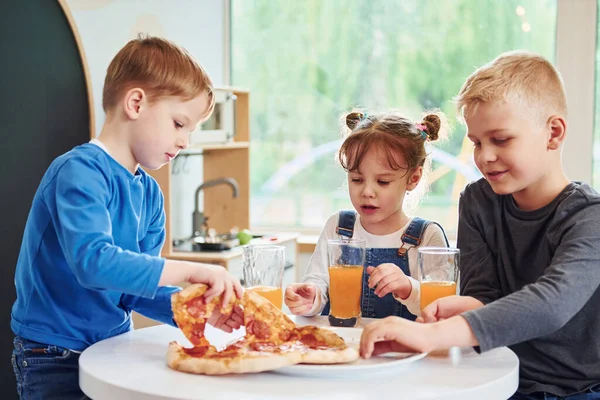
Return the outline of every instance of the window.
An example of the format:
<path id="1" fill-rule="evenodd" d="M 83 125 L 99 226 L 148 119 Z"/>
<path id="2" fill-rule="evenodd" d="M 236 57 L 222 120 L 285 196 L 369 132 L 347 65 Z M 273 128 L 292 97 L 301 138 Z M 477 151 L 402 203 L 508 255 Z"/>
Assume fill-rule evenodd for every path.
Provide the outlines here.
<path id="1" fill-rule="evenodd" d="M 231 47 L 232 85 L 251 89 L 251 219 L 253 228 L 292 228 L 297 230 L 318 231 L 329 215 L 340 209 L 352 209 L 345 186 L 345 174 L 334 158 L 340 142 L 340 115 L 354 106 L 377 110 L 396 108 L 411 118 L 418 119 L 424 109 L 441 108 L 451 121 L 453 133 L 447 142 L 438 144 L 431 149 L 434 164 L 430 179 L 431 189 L 412 214 L 439 221 L 452 236 L 456 226 L 458 195 L 466 183 L 480 176 L 472 161 L 472 146 L 464 137 L 464 127 L 456 122 L 453 100 L 464 80 L 474 69 L 504 51 L 518 49 L 534 51 L 554 60 L 556 25 L 556 0 L 460 0 L 450 1 L 428 0 L 352 0 L 304 1 L 232 0 Z"/>

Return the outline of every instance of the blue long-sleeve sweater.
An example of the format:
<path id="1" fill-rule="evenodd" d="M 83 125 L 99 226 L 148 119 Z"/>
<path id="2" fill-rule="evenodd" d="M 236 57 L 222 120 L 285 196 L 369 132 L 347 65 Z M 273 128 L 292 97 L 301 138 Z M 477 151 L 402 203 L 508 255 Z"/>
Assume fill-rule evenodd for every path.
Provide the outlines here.
<path id="1" fill-rule="evenodd" d="M 162 193 L 156 181 L 140 169 L 133 175 L 97 145 L 89 143 L 77 147 L 53 161 L 43 178 L 35 195 L 26 225 L 16 269 L 15 281 L 17 298 L 12 310 L 11 326 L 15 334 L 28 339 L 80 351 L 97 341 L 129 331 L 132 327 L 130 312 L 135 310 L 149 317 L 173 325 L 169 296 L 180 288 L 157 286 L 165 263 L 159 254 L 165 239 L 165 218 Z"/>

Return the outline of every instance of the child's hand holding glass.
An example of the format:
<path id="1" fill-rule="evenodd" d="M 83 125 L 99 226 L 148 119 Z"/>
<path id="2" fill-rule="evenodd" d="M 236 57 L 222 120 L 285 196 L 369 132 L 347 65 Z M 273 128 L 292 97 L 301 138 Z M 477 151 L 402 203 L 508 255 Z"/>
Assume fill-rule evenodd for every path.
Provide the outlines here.
<path id="1" fill-rule="evenodd" d="M 375 294 L 381 298 L 390 293 L 392 293 L 396 298 L 405 299 L 411 294 L 412 289 L 412 285 L 409 279 L 399 267 L 391 263 L 384 263 L 377 267 L 367 266 L 367 272 L 370 276 L 368 282 L 370 288 L 375 288 Z"/>

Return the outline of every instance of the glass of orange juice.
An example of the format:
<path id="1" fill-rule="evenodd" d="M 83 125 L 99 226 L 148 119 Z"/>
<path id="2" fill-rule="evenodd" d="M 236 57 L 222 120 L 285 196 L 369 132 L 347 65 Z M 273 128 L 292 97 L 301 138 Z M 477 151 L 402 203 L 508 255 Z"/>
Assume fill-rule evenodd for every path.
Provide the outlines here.
<path id="1" fill-rule="evenodd" d="M 362 278 L 364 271 L 366 244 L 364 240 L 349 239 L 347 240 L 328 240 L 329 276 L 329 298 L 330 304 L 329 321 L 331 326 L 352 327 L 358 325 L 361 313 Z"/>
<path id="2" fill-rule="evenodd" d="M 418 249 L 418 276 L 420 284 L 420 308 L 423 309 L 436 300 L 440 298 L 457 294 L 458 268 L 460 250 L 456 248 L 423 247 Z"/>
<path id="3" fill-rule="evenodd" d="M 244 285 L 246 290 L 250 290 L 259 294 L 274 304 L 277 308 L 281 309 L 283 301 L 282 280 L 285 262 L 285 249 L 283 246 L 269 245 L 247 245 L 243 247 L 243 267 Z"/>

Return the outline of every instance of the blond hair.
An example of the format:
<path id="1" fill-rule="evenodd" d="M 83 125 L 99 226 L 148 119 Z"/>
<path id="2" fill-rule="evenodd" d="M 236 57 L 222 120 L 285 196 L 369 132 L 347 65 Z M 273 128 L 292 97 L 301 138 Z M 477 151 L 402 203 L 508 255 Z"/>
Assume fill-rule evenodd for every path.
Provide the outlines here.
<path id="1" fill-rule="evenodd" d="M 449 131 L 446 116 L 440 111 L 431 111 L 425 114 L 422 120 L 417 122 L 411 120 L 394 111 L 376 114 L 355 111 L 343 116 L 344 124 L 344 132 L 347 136 L 343 142 L 337 156 L 339 162 L 346 172 L 358 171 L 361 163 L 369 150 L 374 148 L 384 152 L 386 161 L 392 170 L 406 170 L 405 176 L 409 175 L 419 167 L 423 167 L 422 179 L 412 197 L 414 204 L 410 205 L 416 207 L 418 200 L 428 191 L 427 176 L 431 167 L 431 161 L 426 149 L 425 143 L 445 138 Z M 396 161 L 395 154 L 400 154 L 404 160 L 405 164 L 401 165 Z"/>
<path id="2" fill-rule="evenodd" d="M 115 56 L 108 67 L 104 84 L 102 104 L 105 112 L 113 108 L 127 91 L 135 87 L 142 87 L 151 102 L 163 97 L 176 96 L 185 101 L 190 100 L 204 93 L 208 95 L 209 105 L 203 116 L 203 120 L 209 117 L 214 108 L 213 84 L 207 72 L 194 58 L 190 53 L 183 48 L 167 40 L 158 37 L 140 36 L 136 39 L 129 41 Z"/>
<path id="3" fill-rule="evenodd" d="M 567 119 L 567 104 L 564 86 L 560 73 L 550 62 L 543 57 L 529 52 L 517 51 L 504 53 L 474 72 L 465 82 L 455 100 L 459 115 L 463 118 L 467 116 L 475 110 L 478 104 L 486 102 L 515 101 L 529 107 L 528 111 L 540 118 L 545 124 L 547 117 L 557 114 Z"/>

